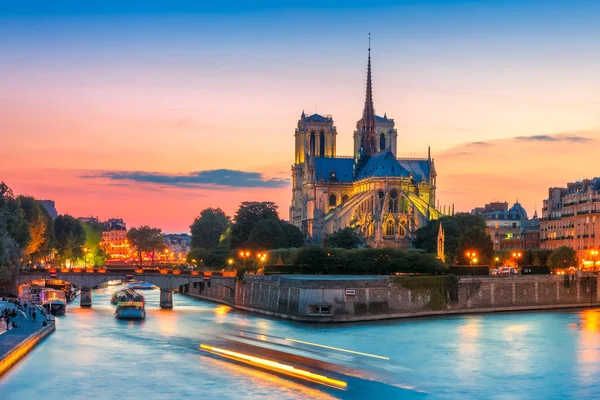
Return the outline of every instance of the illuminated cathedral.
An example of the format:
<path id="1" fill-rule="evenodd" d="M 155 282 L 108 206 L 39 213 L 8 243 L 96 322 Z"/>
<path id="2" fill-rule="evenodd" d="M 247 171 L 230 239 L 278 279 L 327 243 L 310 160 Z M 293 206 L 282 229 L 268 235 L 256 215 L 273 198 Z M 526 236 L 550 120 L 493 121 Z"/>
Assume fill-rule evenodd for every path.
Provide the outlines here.
<path id="1" fill-rule="evenodd" d="M 337 156 L 336 151 L 337 132 L 331 115 L 306 115 L 303 111 L 295 131 L 295 159 L 292 168 L 292 202 L 290 208 L 290 222 L 300 228 L 310 242 L 322 243 L 329 234 L 346 227 L 352 227 L 364 236 L 370 247 L 409 247 L 415 231 L 430 220 L 439 218 L 440 213 L 436 208 L 436 174 L 434 162 L 429 151 L 426 158 L 397 158 L 397 133 L 393 119 L 375 115 L 372 89 L 371 68 L 371 49 L 369 45 L 368 53 L 366 95 L 362 118 L 357 122 L 354 134 L 354 154 L 350 156 Z"/>

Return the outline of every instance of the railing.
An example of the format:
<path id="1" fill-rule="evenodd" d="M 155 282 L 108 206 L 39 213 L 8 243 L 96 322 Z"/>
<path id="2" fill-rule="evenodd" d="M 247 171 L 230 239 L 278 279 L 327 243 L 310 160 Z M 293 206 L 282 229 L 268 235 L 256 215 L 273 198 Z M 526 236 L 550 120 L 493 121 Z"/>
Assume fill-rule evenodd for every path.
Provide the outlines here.
<path id="1" fill-rule="evenodd" d="M 208 271 L 188 270 L 148 268 L 119 269 L 113 270 L 106 268 L 36 268 L 38 269 L 22 271 L 22 273 L 41 274 L 47 273 L 51 274 L 55 274 L 59 273 L 64 274 L 90 274 L 94 273 L 105 274 L 130 275 L 140 275 L 144 274 L 165 275 L 202 276 L 206 277 L 215 276 L 235 276 L 237 271 Z"/>

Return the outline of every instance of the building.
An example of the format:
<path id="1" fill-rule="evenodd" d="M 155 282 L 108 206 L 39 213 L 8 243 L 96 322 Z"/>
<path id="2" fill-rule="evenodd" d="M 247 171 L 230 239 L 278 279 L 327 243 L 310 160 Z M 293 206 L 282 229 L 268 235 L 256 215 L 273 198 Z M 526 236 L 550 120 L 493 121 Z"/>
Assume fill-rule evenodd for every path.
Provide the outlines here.
<path id="1" fill-rule="evenodd" d="M 568 183 L 566 188 L 550 188 L 548 196 L 543 203 L 541 226 L 541 248 L 552 250 L 562 246 L 568 246 L 576 250 L 578 258 L 585 264 L 586 260 L 590 264 L 594 261 L 590 252 L 592 249 L 597 250 L 600 246 L 600 238 L 595 234 L 600 233 L 600 219 L 596 217 L 600 214 L 600 178 L 596 178 Z"/>
<path id="2" fill-rule="evenodd" d="M 398 135 L 394 121 L 385 114 L 381 117 L 375 114 L 372 89 L 371 68 L 371 50 L 369 46 L 366 86 L 366 95 L 362 118 L 357 122 L 353 137 L 354 154 L 347 156 L 338 156 L 336 150 L 337 131 L 331 115 L 308 115 L 302 112 L 295 131 L 295 159 L 292 168 L 292 202 L 290 208 L 290 222 L 300 228 L 310 242 L 322 242 L 328 234 L 349 226 L 362 233 L 371 247 L 391 246 L 396 247 L 409 247 L 415 230 L 441 215 L 436 208 L 436 173 L 434 163 L 429 151 L 427 158 L 397 158 Z"/>
<path id="3" fill-rule="evenodd" d="M 100 221 L 98 217 L 95 217 L 91 216 L 89 217 L 79 217 L 78 220 L 83 223 L 94 224 L 100 224 Z"/>
<path id="4" fill-rule="evenodd" d="M 102 240 L 101 247 L 107 254 L 107 261 L 122 261 L 130 258 L 130 246 L 127 239 L 127 230 L 125 222 L 121 219 L 108 219 L 104 224 L 104 229 L 102 232 Z"/>
<path id="5" fill-rule="evenodd" d="M 187 255 L 191 248 L 191 239 L 190 235 L 186 234 L 166 234 L 163 236 L 168 251 L 166 259 L 169 261 L 178 261 L 185 262 Z"/>
<path id="6" fill-rule="evenodd" d="M 54 221 L 58 216 L 58 213 L 55 207 L 55 202 L 52 200 L 37 200 L 46 210 Z"/>
<path id="7" fill-rule="evenodd" d="M 533 218 L 529 219 L 526 211 L 518 201 L 513 206 L 509 208 L 507 202 L 491 202 L 483 207 L 479 207 L 472 210 L 472 214 L 481 215 L 485 219 L 486 225 L 486 230 L 492 239 L 495 250 L 509 249 L 510 250 L 536 248 L 540 248 L 540 221 L 535 211 Z"/>

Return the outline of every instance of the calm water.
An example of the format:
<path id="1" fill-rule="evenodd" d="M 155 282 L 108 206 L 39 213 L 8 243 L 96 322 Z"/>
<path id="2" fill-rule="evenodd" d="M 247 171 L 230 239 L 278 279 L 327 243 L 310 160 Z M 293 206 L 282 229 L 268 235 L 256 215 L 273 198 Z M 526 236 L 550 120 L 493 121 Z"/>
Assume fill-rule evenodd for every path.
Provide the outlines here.
<path id="1" fill-rule="evenodd" d="M 109 300 L 114 288 L 95 291 L 93 309 L 81 309 L 74 302 L 67 316 L 58 318 L 57 331 L 0 380 L 0 399 L 64 399 L 90 398 L 107 399 L 226 398 L 286 399 L 329 398 L 382 398 L 363 385 L 351 385 L 348 392 L 307 385 L 274 375 L 206 356 L 198 350 L 198 345 L 219 326 L 230 325 L 264 334 L 286 337 L 387 356 L 391 361 L 370 361 L 363 365 L 363 369 L 384 371 L 394 384 L 402 387 L 394 397 L 463 399 L 469 398 L 524 399 L 600 398 L 600 310 L 488 315 L 344 325 L 307 325 L 252 316 L 233 311 L 223 306 L 175 295 L 175 310 L 161 310 L 158 305 L 158 291 L 146 292 L 148 315 L 144 322 L 116 321 Z"/>

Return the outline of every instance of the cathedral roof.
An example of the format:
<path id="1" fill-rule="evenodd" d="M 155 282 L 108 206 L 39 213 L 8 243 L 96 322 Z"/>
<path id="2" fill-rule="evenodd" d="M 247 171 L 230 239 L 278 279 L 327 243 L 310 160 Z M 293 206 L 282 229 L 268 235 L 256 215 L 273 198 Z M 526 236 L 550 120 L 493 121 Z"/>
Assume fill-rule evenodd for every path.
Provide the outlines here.
<path id="1" fill-rule="evenodd" d="M 416 182 L 428 181 L 430 176 L 430 165 L 429 161 L 425 159 L 421 160 L 417 159 L 399 159 L 398 161 L 401 166 L 407 170 L 412 172 Z"/>
<path id="2" fill-rule="evenodd" d="M 335 173 L 335 178 L 340 182 L 352 182 L 353 178 L 354 158 L 315 157 L 314 162 L 315 160 L 316 179 L 330 180 L 332 173 Z"/>
<path id="3" fill-rule="evenodd" d="M 304 116 L 304 113 L 302 118 L 304 121 L 315 122 L 327 122 L 331 121 L 331 117 L 323 116 L 315 113 L 315 114 L 308 116 Z"/>
<path id="4" fill-rule="evenodd" d="M 411 174 L 405 167 L 401 166 L 396 158 L 389 148 L 384 150 L 371 156 L 366 164 L 359 172 L 357 176 L 357 180 L 365 179 L 370 177 L 401 176 L 407 177 Z"/>

